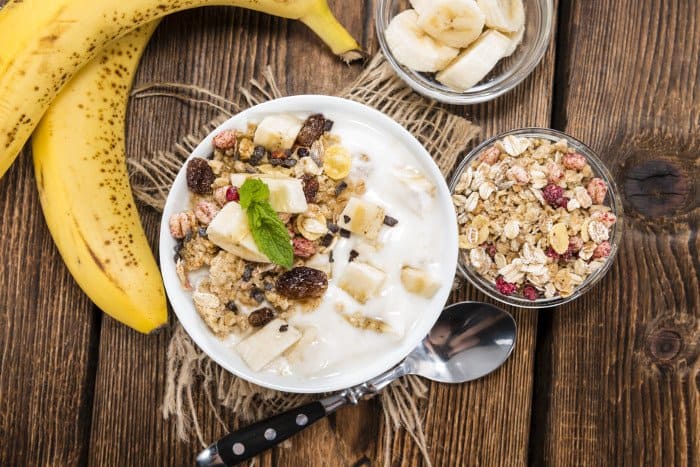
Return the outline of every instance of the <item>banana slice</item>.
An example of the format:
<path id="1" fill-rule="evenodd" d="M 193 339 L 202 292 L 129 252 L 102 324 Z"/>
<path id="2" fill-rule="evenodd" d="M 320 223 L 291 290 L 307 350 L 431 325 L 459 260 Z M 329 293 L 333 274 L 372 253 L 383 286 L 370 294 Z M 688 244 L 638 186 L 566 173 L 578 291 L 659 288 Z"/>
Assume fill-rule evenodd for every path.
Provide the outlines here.
<path id="1" fill-rule="evenodd" d="M 522 0 L 476 0 L 479 7 L 485 15 L 485 26 L 505 32 L 516 32 L 525 25 L 525 14 Z"/>
<path id="2" fill-rule="evenodd" d="M 277 357 L 281 355 L 301 338 L 302 334 L 299 330 L 290 324 L 283 320 L 278 318 L 270 322 L 261 329 L 236 345 L 236 348 L 241 357 L 253 371 L 260 371 L 268 364 Z M 287 329 L 282 332 L 281 329 Z"/>
<path id="3" fill-rule="evenodd" d="M 421 10 L 417 9 L 419 15 L 418 24 L 422 29 L 438 41 L 446 45 L 457 48 L 464 48 L 478 38 L 482 31 L 485 23 L 485 15 L 479 8 L 475 0 L 434 0 L 425 5 L 421 5 Z"/>
<path id="4" fill-rule="evenodd" d="M 359 302 L 363 304 L 378 294 L 386 278 L 385 272 L 366 263 L 358 261 L 354 261 L 347 264 L 339 281 L 338 286 Z"/>
<path id="5" fill-rule="evenodd" d="M 386 214 L 384 209 L 368 201 L 353 197 L 348 202 L 339 219 L 338 225 L 342 228 L 346 229 L 353 233 L 363 236 L 369 240 L 374 240 L 376 239 L 383 224 Z"/>
<path id="6" fill-rule="evenodd" d="M 489 73 L 510 47 L 511 40 L 503 34 L 494 30 L 488 30 L 466 49 L 445 69 L 435 76 L 438 81 L 457 91 L 466 91 L 478 83 Z"/>
<path id="7" fill-rule="evenodd" d="M 216 215 L 207 228 L 207 235 L 210 241 L 221 248 L 239 257 L 249 261 L 265 263 L 270 263 L 270 260 L 257 247 L 249 229 L 247 217 L 237 202 L 229 202 Z"/>
<path id="8" fill-rule="evenodd" d="M 291 213 L 300 213 L 304 212 L 309 208 L 304 194 L 302 181 L 299 179 L 282 175 L 262 174 L 241 174 L 232 174 L 230 178 L 232 185 L 239 187 L 250 177 L 262 180 L 268 186 L 270 193 L 269 202 L 273 209 L 278 212 Z"/>
<path id="9" fill-rule="evenodd" d="M 436 72 L 446 67 L 459 53 L 458 49 L 439 43 L 425 32 L 418 24 L 418 15 L 415 10 L 407 10 L 394 17 L 385 32 L 386 41 L 392 53 L 401 64 L 416 71 L 427 72 Z"/>
<path id="10" fill-rule="evenodd" d="M 440 283 L 428 273 L 426 271 L 409 266 L 404 266 L 401 271 L 401 280 L 404 288 L 410 292 L 430 298 L 440 289 Z"/>
<path id="11" fill-rule="evenodd" d="M 295 142 L 298 134 L 302 127 L 304 122 L 296 117 L 282 114 L 283 115 L 272 115 L 264 118 L 258 125 L 254 135 L 254 144 L 262 146 L 271 151 L 286 149 L 291 149 Z"/>
<path id="12" fill-rule="evenodd" d="M 511 33 L 507 35 L 511 41 L 509 47 L 505 52 L 504 58 L 513 54 L 522 41 L 524 34 L 525 28 L 523 25 L 516 33 Z"/>

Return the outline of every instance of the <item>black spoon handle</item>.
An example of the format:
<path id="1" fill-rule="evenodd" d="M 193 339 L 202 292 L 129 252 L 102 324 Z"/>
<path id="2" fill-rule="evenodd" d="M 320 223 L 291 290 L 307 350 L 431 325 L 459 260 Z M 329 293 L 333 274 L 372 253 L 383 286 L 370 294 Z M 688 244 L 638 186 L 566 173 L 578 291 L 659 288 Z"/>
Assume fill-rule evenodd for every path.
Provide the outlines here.
<path id="1" fill-rule="evenodd" d="M 248 426 L 225 436 L 197 456 L 197 467 L 229 467 L 249 459 L 289 438 L 329 414 L 320 401 L 315 401 Z"/>

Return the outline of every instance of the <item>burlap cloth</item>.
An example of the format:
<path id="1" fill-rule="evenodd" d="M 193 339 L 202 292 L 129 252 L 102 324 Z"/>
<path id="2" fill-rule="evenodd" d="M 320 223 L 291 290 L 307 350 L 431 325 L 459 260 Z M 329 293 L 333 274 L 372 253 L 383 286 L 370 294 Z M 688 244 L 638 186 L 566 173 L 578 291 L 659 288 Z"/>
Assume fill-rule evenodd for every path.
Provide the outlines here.
<path id="1" fill-rule="evenodd" d="M 292 408 L 319 396 L 284 393 L 260 387 L 231 375 L 206 356 L 194 343 L 174 317 L 171 324 L 173 331 L 167 354 L 167 381 L 162 408 L 163 417 L 175 419 L 178 435 L 185 440 L 193 431 L 203 446 L 215 440 L 204 440 L 197 416 L 196 404 L 207 404 L 222 427 L 222 434 L 229 429 L 224 420 L 231 416 L 246 423 Z M 459 155 L 478 133 L 479 128 L 463 118 L 451 114 L 435 103 L 416 94 L 399 79 L 381 54 L 377 54 L 367 65 L 358 78 L 338 95 L 376 108 L 407 128 L 427 148 L 445 177 L 450 173 Z M 135 197 L 141 202 L 161 212 L 172 183 L 184 161 L 200 141 L 217 126 L 234 114 L 249 106 L 282 96 L 269 67 L 260 81 L 252 79 L 249 86 L 241 88 L 238 100 L 230 100 L 198 87 L 173 83 L 147 84 L 134 90 L 132 96 L 136 98 L 166 97 L 179 99 L 190 104 L 204 105 L 220 110 L 220 115 L 200 129 L 185 137 L 170 150 L 157 152 L 144 160 L 128 160 Z M 390 466 L 392 441 L 398 430 L 405 429 L 415 441 L 423 454 L 426 464 L 431 465 L 428 448 L 422 427 L 422 400 L 427 397 L 428 387 L 419 377 L 409 376 L 395 382 L 379 395 L 384 419 L 383 462 Z"/>

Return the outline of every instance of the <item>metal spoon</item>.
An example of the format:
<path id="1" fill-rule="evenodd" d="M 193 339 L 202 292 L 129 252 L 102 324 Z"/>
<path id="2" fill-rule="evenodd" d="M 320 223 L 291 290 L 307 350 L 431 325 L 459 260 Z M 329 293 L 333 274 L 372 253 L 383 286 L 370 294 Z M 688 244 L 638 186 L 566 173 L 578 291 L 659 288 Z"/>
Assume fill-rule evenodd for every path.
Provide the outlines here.
<path id="1" fill-rule="evenodd" d="M 398 378 L 410 374 L 416 374 L 434 381 L 448 383 L 462 383 L 485 376 L 500 367 L 508 358 L 515 344 L 516 334 L 516 323 L 510 314 L 490 304 L 474 302 L 461 302 L 446 307 L 427 336 L 401 363 L 382 374 L 364 383 L 241 429 L 224 437 L 200 453 L 196 459 L 198 467 L 228 467 L 251 458 L 283 441 L 324 417 L 347 405 L 356 404 L 362 399 L 374 395 Z"/>

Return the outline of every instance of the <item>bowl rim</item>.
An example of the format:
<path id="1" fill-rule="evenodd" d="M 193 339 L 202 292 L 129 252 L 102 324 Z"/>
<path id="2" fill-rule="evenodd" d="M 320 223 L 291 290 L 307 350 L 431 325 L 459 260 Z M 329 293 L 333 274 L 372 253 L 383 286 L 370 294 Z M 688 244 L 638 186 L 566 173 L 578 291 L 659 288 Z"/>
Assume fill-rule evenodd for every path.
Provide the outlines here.
<path id="1" fill-rule="evenodd" d="M 238 377 L 266 388 L 293 393 L 324 393 L 343 389 L 365 382 L 398 364 L 419 344 L 435 323 L 448 299 L 457 265 L 457 224 L 451 202 L 451 196 L 445 178 L 428 152 L 411 133 L 384 113 L 363 104 L 339 97 L 322 95 L 297 95 L 275 99 L 247 108 L 228 119 L 208 134 L 197 146 L 183 163 L 168 194 L 160 224 L 159 249 L 161 273 L 168 298 L 172 308 L 187 333 L 206 354 L 226 370 Z M 168 223 L 169 213 L 175 212 L 176 192 L 182 193 L 187 161 L 194 157 L 203 157 L 211 152 L 211 143 L 213 136 L 224 129 L 238 128 L 250 119 L 260 118 L 264 114 L 305 112 L 320 111 L 326 107 L 337 113 L 346 110 L 349 120 L 358 113 L 364 116 L 367 122 L 380 124 L 382 129 L 389 129 L 394 137 L 420 162 L 419 166 L 436 185 L 438 194 L 436 200 L 445 212 L 448 231 L 443 235 L 449 242 L 444 249 L 444 256 L 441 260 L 441 274 L 450 275 L 449 282 L 444 283 L 428 305 L 433 309 L 421 314 L 423 320 L 404 335 L 403 339 L 389 352 L 376 359 L 377 363 L 367 366 L 364 371 L 342 372 L 318 379 L 308 378 L 302 381 L 278 382 L 267 381 L 265 372 L 253 372 L 242 363 L 222 356 L 210 343 L 211 338 L 218 339 L 204 324 L 205 332 L 201 330 L 203 324 L 192 303 L 191 291 L 184 291 L 175 273 L 171 246 L 174 240 L 170 235 Z M 188 296 L 190 307 L 186 307 L 187 302 L 182 303 L 183 292 Z M 227 354 L 235 354 L 235 349 L 229 348 Z"/>
<path id="2" fill-rule="evenodd" d="M 474 148 L 462 159 L 453 172 L 449 183 L 450 193 L 453 194 L 460 177 L 468 165 L 483 150 L 498 140 L 510 135 L 549 139 L 553 142 L 563 138 L 578 151 L 584 154 L 596 175 L 603 178 L 608 185 L 609 204 L 617 219 L 610 236 L 611 252 L 603 266 L 588 276 L 580 286 L 568 297 L 557 297 L 549 299 L 544 298 L 533 301 L 515 296 L 505 296 L 499 293 L 491 283 L 481 277 L 464 264 L 462 249 L 459 249 L 457 270 L 460 276 L 464 278 L 473 286 L 486 295 L 501 303 L 525 309 L 539 309 L 555 307 L 568 303 L 580 297 L 593 288 L 607 273 L 615 262 L 616 255 L 620 248 L 625 221 L 624 211 L 619 189 L 612 174 L 604 163 L 590 147 L 576 138 L 562 131 L 543 127 L 524 127 L 506 131 L 487 139 Z"/>
<path id="3" fill-rule="evenodd" d="M 387 26 L 383 21 L 390 3 L 397 0 L 379 0 L 375 8 L 375 30 L 384 56 L 397 74 L 407 85 L 417 92 L 422 95 L 444 103 L 456 105 L 466 105 L 477 104 L 490 101 L 512 90 L 529 77 L 542 60 L 549 46 L 554 24 L 554 5 L 553 0 L 536 0 L 543 12 L 543 23 L 534 45 L 531 59 L 524 61 L 524 66 L 492 83 L 500 85 L 496 88 L 492 86 L 484 88 L 478 85 L 468 91 L 460 92 L 430 87 L 413 77 L 393 56 L 384 36 L 384 32 Z"/>

